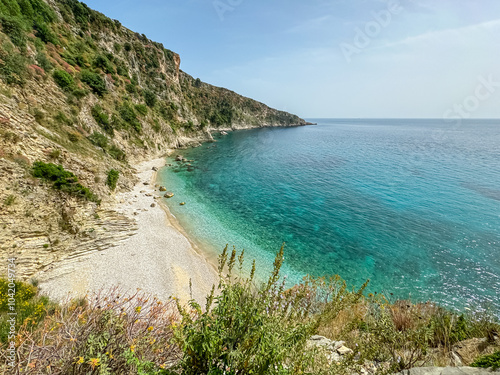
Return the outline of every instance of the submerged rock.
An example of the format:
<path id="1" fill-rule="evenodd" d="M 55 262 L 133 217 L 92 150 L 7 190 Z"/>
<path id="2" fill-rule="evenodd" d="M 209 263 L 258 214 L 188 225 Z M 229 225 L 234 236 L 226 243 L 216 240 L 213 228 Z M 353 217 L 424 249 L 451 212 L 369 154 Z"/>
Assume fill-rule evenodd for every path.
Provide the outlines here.
<path id="1" fill-rule="evenodd" d="M 180 205 L 183 206 L 187 203 L 184 202 L 181 202 Z"/>

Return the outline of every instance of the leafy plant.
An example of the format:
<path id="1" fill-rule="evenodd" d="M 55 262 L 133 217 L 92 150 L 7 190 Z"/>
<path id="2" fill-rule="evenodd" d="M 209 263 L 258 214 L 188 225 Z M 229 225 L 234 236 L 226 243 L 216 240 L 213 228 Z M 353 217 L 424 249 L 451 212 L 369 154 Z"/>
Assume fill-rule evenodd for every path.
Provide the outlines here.
<path id="1" fill-rule="evenodd" d="M 274 269 L 267 283 L 258 288 L 254 287 L 253 280 L 255 269 L 255 263 L 249 278 L 242 278 L 233 276 L 233 270 L 238 258 L 240 273 L 243 265 L 243 252 L 238 256 L 234 249 L 228 258 L 227 246 L 219 258 L 219 273 L 220 277 L 217 296 L 212 289 L 204 310 L 194 301 L 190 301 L 190 311 L 177 304 L 183 319 L 181 324 L 175 331 L 176 339 L 183 352 L 181 367 L 184 374 L 277 374 L 286 372 L 285 368 L 302 369 L 308 365 L 303 354 L 307 338 L 315 331 L 318 322 L 309 315 L 310 301 L 303 288 L 289 293 L 285 293 L 285 285 L 280 279 L 280 270 L 283 260 L 283 248 L 278 252 L 274 264 Z"/>
<path id="2" fill-rule="evenodd" d="M 479 358 L 470 365 L 473 367 L 490 368 L 494 371 L 500 368 L 500 351 L 490 355 L 483 356 Z"/>
<path id="3" fill-rule="evenodd" d="M 115 190 L 116 188 L 119 177 L 119 171 L 115 170 L 116 169 L 112 169 L 108 171 L 107 176 L 106 184 L 111 190 Z"/>
<path id="4" fill-rule="evenodd" d="M 71 172 L 65 170 L 61 165 L 57 165 L 50 163 L 46 163 L 38 161 L 33 164 L 33 168 L 32 170 L 33 176 L 39 178 L 52 184 L 52 188 L 69 193 L 93 202 L 99 203 L 100 201 L 97 196 L 86 187 L 85 187 L 78 182 L 78 178 Z"/>
<path id="5" fill-rule="evenodd" d="M 96 106 L 92 107 L 91 113 L 93 117 L 99 126 L 101 126 L 107 133 L 112 134 L 113 134 L 113 128 L 111 124 L 109 119 L 109 115 L 103 111 L 102 107 L 99 105 L 94 105 Z"/>
<path id="6" fill-rule="evenodd" d="M 82 82 L 86 83 L 93 91 L 95 93 L 100 96 L 102 96 L 107 92 L 106 85 L 104 80 L 99 74 L 91 72 L 92 71 L 86 70 L 82 70 L 81 73 L 81 78 Z"/>
<path id="7" fill-rule="evenodd" d="M 104 150 L 107 148 L 108 144 L 108 138 L 104 135 L 98 132 L 93 132 L 88 138 L 93 144 L 103 149 Z"/>
<path id="8" fill-rule="evenodd" d="M 63 70 L 59 69 L 58 69 L 54 71 L 53 76 L 54 79 L 57 84 L 64 90 L 68 90 L 73 87 L 74 83 L 74 79 L 73 78 L 70 74 Z"/>

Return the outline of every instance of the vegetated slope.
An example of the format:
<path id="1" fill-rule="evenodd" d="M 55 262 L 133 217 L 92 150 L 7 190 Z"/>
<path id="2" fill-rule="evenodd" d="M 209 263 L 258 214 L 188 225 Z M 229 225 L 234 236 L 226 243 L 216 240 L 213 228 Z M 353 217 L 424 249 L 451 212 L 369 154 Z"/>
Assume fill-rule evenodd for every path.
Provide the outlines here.
<path id="1" fill-rule="evenodd" d="M 210 130 L 219 129 L 270 126 L 305 125 L 304 120 L 229 91 L 203 83 L 180 70 L 180 56 L 159 44 L 127 29 L 120 24 L 74 0 L 0 0 L 0 219 L 2 230 L 0 236 L 0 254 L 3 259 L 9 254 L 19 256 L 19 276 L 27 277 L 69 253 L 80 252 L 106 247 L 129 233 L 133 225 L 132 221 L 106 209 L 112 201 L 114 192 L 130 188 L 135 181 L 129 163 L 162 155 L 170 148 L 211 139 Z M 33 164 L 38 161 L 64 166 L 39 165 L 40 171 L 53 173 L 48 175 L 33 173 Z M 70 194 L 76 190 L 86 194 Z"/>

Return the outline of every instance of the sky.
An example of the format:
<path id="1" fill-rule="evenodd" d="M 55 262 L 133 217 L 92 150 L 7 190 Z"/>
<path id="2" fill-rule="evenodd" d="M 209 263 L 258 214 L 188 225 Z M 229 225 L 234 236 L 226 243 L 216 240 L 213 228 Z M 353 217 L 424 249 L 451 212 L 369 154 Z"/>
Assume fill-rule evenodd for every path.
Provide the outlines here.
<path id="1" fill-rule="evenodd" d="M 272 107 L 291 112 L 305 118 L 500 118 L 500 0 L 205 0 L 86 0 L 87 5 L 120 22 L 132 30 L 144 34 L 181 55 L 181 70 L 205 82 L 223 87 L 265 103 Z"/>

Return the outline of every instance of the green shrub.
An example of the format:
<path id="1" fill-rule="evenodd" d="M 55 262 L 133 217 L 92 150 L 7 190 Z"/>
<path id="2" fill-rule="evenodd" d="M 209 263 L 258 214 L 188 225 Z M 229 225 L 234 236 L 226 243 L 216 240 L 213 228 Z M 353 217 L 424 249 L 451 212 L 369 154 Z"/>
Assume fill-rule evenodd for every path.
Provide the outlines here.
<path id="1" fill-rule="evenodd" d="M 147 114 L 148 110 L 147 106 L 146 106 L 142 104 L 137 104 L 136 106 L 135 104 L 135 109 L 140 115 L 145 116 Z"/>
<path id="2" fill-rule="evenodd" d="M 45 21 L 40 17 L 36 17 L 34 21 L 34 29 L 36 32 L 36 36 L 45 43 L 51 43 L 55 45 L 59 43 L 57 38 L 51 30 Z"/>
<path id="3" fill-rule="evenodd" d="M 137 92 L 136 85 L 135 85 L 132 83 L 125 85 L 125 87 L 127 92 L 132 93 L 130 94 L 135 94 Z"/>
<path id="4" fill-rule="evenodd" d="M 53 69 L 53 65 L 52 64 L 45 53 L 41 52 L 40 52 L 36 55 L 36 59 L 37 61 L 39 66 L 43 68 L 46 71 L 44 72 L 49 72 Z"/>
<path id="5" fill-rule="evenodd" d="M 83 186 L 78 182 L 78 178 L 71 172 L 67 171 L 60 165 L 38 161 L 33 164 L 32 175 L 52 184 L 53 188 L 85 199 L 91 201 L 98 203 L 99 201 L 98 197 L 87 188 Z"/>
<path id="6" fill-rule="evenodd" d="M 115 190 L 116 188 L 119 177 L 119 171 L 115 170 L 116 169 L 112 169 L 108 171 L 107 176 L 106 184 L 111 190 Z"/>
<path id="7" fill-rule="evenodd" d="M 53 77 L 55 81 L 62 89 L 67 91 L 68 90 L 72 88 L 74 84 L 74 80 L 73 78 L 70 74 L 63 70 L 59 69 L 58 69 L 53 72 Z"/>
<path id="8" fill-rule="evenodd" d="M 7 84 L 18 85 L 22 86 L 26 82 L 27 74 L 27 64 L 28 62 L 26 58 L 14 49 L 10 43 L 4 43 L 0 48 L 0 77 L 4 79 Z"/>
<path id="9" fill-rule="evenodd" d="M 490 355 L 483 356 L 479 358 L 470 365 L 473 367 L 490 368 L 494 371 L 500 368 L 500 351 Z"/>
<path id="10" fill-rule="evenodd" d="M 10 312 L 9 305 L 9 301 L 10 295 L 14 294 L 16 318 L 16 332 L 19 332 L 20 326 L 24 325 L 29 330 L 33 330 L 41 322 L 48 312 L 52 311 L 55 305 L 49 301 L 47 297 L 38 297 L 37 290 L 34 286 L 25 283 L 14 281 L 14 288 L 9 284 L 8 280 L 0 277 L 0 343 L 7 343 L 10 325 L 8 321 L 9 317 L 8 312 Z M 15 291 L 15 293 L 8 293 Z"/>
<path id="11" fill-rule="evenodd" d="M 104 150 L 107 148 L 108 144 L 108 138 L 104 135 L 98 132 L 93 132 L 88 138 L 93 144 L 103 149 Z"/>
<path id="12" fill-rule="evenodd" d="M 142 127 L 140 123 L 135 114 L 134 108 L 127 102 L 124 102 L 120 107 L 119 105 L 118 111 L 121 117 L 124 121 L 130 125 L 138 132 L 142 131 Z"/>
<path id="13" fill-rule="evenodd" d="M 144 93 L 144 97 L 146 105 L 150 107 L 154 107 L 157 99 L 156 94 L 149 90 L 145 90 Z"/>
<path id="14" fill-rule="evenodd" d="M 112 74 L 116 73 L 113 65 L 106 56 L 101 55 L 97 55 L 94 60 L 93 65 L 98 68 L 102 69 L 102 71 L 106 73 Z"/>
<path id="15" fill-rule="evenodd" d="M 280 279 L 279 271 L 283 261 L 283 247 L 276 257 L 273 271 L 266 284 L 255 289 L 253 282 L 254 267 L 249 278 L 241 278 L 233 276 L 233 270 L 238 258 L 239 268 L 242 273 L 243 253 L 237 256 L 235 249 L 228 258 L 227 247 L 219 258 L 219 293 L 215 294 L 213 289 L 203 310 L 195 301 L 190 301 L 190 309 L 196 313 L 188 311 L 178 304 L 179 311 L 182 315 L 182 324 L 174 331 L 177 341 L 183 352 L 181 366 L 183 374 L 287 374 L 286 367 L 298 373 L 309 365 L 305 352 L 306 341 L 316 330 L 317 322 L 310 314 L 310 300 L 304 288 L 286 293 L 284 283 Z M 228 274 L 222 275 L 226 268 Z"/>
<path id="16" fill-rule="evenodd" d="M 101 126 L 107 133 L 112 134 L 113 134 L 113 128 L 111 124 L 109 119 L 109 115 L 103 111 L 102 107 L 100 105 L 96 105 L 92 108 L 91 113 L 93 117 L 99 126 Z"/>
<path id="17" fill-rule="evenodd" d="M 105 82 L 103 78 L 98 74 L 92 72 L 88 70 L 82 70 L 81 73 L 81 78 L 82 82 L 86 83 L 93 91 L 95 93 L 100 96 L 104 95 L 107 91 Z"/>
<path id="18" fill-rule="evenodd" d="M 9 36 L 13 44 L 19 47 L 25 47 L 26 43 L 26 37 L 24 28 L 25 28 L 24 24 L 19 17 L 11 17 L 3 15 L 0 15 L 0 26 L 2 27 L 2 31 Z"/>

